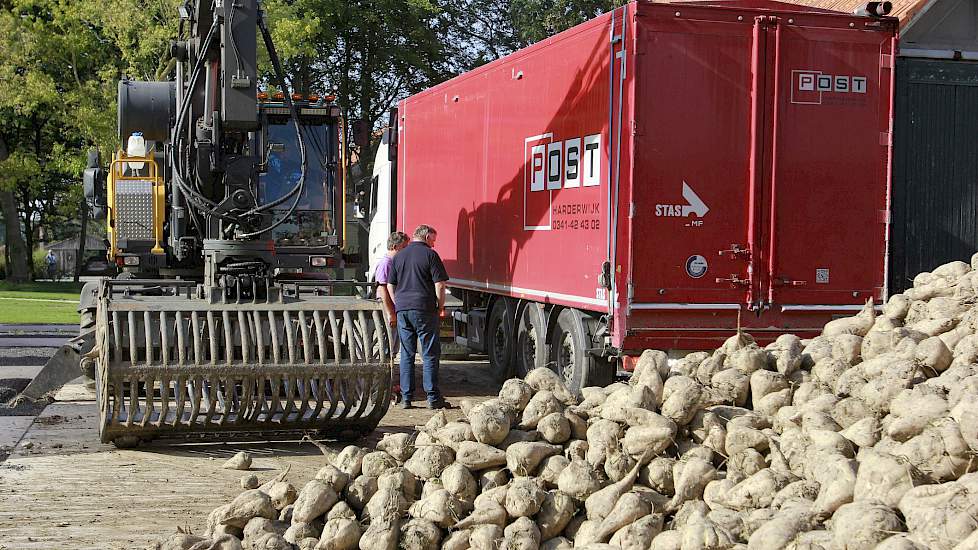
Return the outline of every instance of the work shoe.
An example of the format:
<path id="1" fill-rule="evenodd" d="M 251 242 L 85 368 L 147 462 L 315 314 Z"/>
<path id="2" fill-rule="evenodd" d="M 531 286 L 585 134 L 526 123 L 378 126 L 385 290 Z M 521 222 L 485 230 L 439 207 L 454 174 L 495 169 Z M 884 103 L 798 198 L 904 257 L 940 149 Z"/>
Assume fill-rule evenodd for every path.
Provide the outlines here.
<path id="1" fill-rule="evenodd" d="M 411 401 L 405 400 L 402 399 L 399 404 L 400 409 L 413 409 L 414 407 Z"/>
<path id="2" fill-rule="evenodd" d="M 440 409 L 451 409 L 453 408 L 452 404 L 447 401 L 443 399 L 438 400 L 433 402 L 428 402 L 428 408 L 433 410 Z"/>

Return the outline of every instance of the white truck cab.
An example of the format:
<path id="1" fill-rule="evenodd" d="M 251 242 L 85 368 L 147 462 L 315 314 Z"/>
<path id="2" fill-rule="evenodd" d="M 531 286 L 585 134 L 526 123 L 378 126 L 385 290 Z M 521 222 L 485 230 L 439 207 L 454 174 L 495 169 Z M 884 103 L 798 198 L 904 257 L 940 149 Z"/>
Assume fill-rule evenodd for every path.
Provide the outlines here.
<path id="1" fill-rule="evenodd" d="M 394 229 L 392 196 L 393 184 L 393 171 L 395 164 L 390 158 L 391 146 L 390 142 L 393 132 L 389 127 L 383 131 L 375 158 L 369 193 L 369 204 L 364 206 L 369 216 L 368 243 L 368 269 L 366 273 L 367 281 L 372 280 L 379 260 L 384 256 L 387 250 L 387 238 Z"/>

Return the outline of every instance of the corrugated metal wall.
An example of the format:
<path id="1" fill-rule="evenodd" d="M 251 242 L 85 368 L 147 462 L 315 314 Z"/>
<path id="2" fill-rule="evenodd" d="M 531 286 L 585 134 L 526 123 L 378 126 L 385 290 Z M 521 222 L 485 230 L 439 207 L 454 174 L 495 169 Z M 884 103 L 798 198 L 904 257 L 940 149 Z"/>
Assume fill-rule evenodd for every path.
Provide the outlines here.
<path id="1" fill-rule="evenodd" d="M 912 277 L 922 271 L 928 271 L 950 260 L 968 260 L 978 249 L 978 63 L 959 61 L 899 58 L 897 62 L 891 231 L 889 291 L 893 294 L 912 286 Z"/>

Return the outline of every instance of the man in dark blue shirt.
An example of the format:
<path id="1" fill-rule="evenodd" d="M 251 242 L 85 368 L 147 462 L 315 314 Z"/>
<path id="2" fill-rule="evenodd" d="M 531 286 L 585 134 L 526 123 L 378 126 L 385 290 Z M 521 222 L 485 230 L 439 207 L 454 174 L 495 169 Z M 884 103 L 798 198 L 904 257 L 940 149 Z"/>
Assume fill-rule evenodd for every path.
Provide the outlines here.
<path id="1" fill-rule="evenodd" d="M 441 394 L 438 385 L 438 374 L 440 363 L 439 320 L 445 301 L 445 283 L 449 278 L 439 255 L 433 249 L 438 233 L 428 225 L 420 225 L 414 232 L 411 243 L 394 257 L 387 280 L 388 291 L 394 298 L 400 344 L 400 385 L 402 393 L 401 408 L 411 408 L 414 388 L 414 362 L 419 342 L 423 365 L 423 386 L 427 396 L 428 407 L 432 409 L 452 408 Z"/>

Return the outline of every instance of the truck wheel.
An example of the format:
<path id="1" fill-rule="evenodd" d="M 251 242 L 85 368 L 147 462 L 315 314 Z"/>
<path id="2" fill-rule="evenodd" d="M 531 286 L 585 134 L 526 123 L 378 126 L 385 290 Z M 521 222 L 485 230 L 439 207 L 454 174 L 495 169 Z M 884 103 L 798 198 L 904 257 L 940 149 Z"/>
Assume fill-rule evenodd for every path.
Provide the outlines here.
<path id="1" fill-rule="evenodd" d="M 515 376 L 522 378 L 531 370 L 541 367 L 546 367 L 548 358 L 546 342 L 546 317 L 543 307 L 536 303 L 529 303 L 522 311 L 517 331 L 515 366 Z"/>
<path id="2" fill-rule="evenodd" d="M 490 364 L 493 374 L 500 383 L 510 377 L 515 345 L 514 338 L 513 317 L 508 299 L 500 298 L 495 301 L 489 316 L 486 329 L 486 346 Z"/>
<path id="3" fill-rule="evenodd" d="M 560 312 L 551 338 L 551 352 L 556 371 L 561 377 L 569 390 L 578 395 L 583 387 L 608 385 L 613 379 L 610 363 L 595 357 L 587 351 L 591 347 L 591 337 L 581 312 L 575 309 L 567 308 Z"/>

